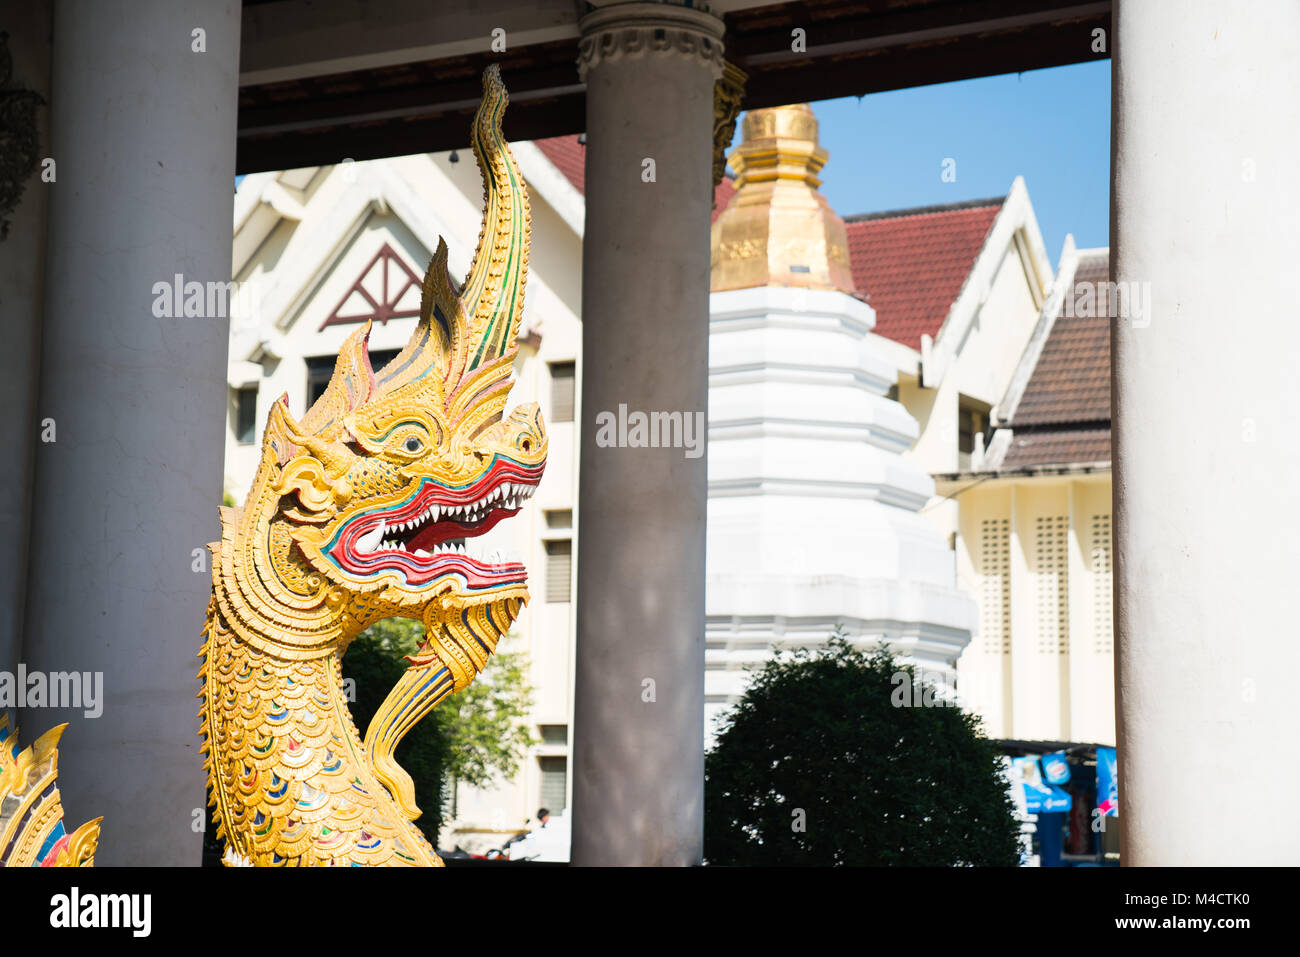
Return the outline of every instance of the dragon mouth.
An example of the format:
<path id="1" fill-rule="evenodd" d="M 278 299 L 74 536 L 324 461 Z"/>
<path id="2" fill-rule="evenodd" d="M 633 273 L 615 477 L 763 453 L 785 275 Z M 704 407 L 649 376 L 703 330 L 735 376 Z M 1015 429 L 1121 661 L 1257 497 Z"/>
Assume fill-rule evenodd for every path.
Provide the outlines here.
<path id="1" fill-rule="evenodd" d="M 527 573 L 522 563 L 511 561 L 487 561 L 467 555 L 464 541 L 484 534 L 501 521 L 515 515 L 534 492 L 542 474 L 542 465 L 527 467 L 498 454 L 482 477 L 466 486 L 450 487 L 427 478 L 402 503 L 363 513 L 347 522 L 324 550 L 342 569 L 365 578 L 390 570 L 401 572 L 408 584 L 421 586 L 448 574 L 459 574 L 470 588 L 485 588 L 524 582 Z"/>

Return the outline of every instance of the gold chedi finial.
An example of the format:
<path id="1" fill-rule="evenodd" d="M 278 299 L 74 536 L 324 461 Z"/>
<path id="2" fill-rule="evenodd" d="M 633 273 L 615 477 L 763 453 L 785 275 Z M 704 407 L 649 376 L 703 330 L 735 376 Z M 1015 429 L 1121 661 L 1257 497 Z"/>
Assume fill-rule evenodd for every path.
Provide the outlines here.
<path id="1" fill-rule="evenodd" d="M 730 162 L 736 173 L 736 194 L 713 226 L 711 250 L 712 292 L 769 285 L 839 290 L 848 293 L 855 292 L 850 270 L 845 226 L 818 190 L 821 182 L 817 175 L 827 161 L 828 152 L 819 146 L 816 116 L 807 104 L 748 111 L 742 123 L 742 143 L 731 153 Z"/>

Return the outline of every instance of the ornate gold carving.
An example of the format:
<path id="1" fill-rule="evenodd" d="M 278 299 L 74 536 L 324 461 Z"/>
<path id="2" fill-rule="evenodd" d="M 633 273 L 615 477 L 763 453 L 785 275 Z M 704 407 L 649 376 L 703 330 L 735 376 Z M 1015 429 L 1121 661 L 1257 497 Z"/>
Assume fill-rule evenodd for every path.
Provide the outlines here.
<path id="1" fill-rule="evenodd" d="M 742 125 L 743 142 L 731 153 L 730 162 L 736 172 L 736 195 L 714 224 L 712 234 L 712 291 L 772 285 L 855 291 L 849 265 L 846 228 L 819 191 L 818 175 L 829 154 L 818 145 L 816 116 L 806 104 L 749 111 Z"/>
<path id="2" fill-rule="evenodd" d="M 736 122 L 742 107 L 745 83 L 749 75 L 731 62 L 724 62 L 723 74 L 714 84 L 714 148 L 713 185 L 715 189 L 722 181 L 726 168 L 726 152 L 734 135 Z"/>
<path id="3" fill-rule="evenodd" d="M 709 13 L 672 3 L 621 3 L 595 9 L 582 18 L 579 25 L 582 35 L 579 46 L 578 66 L 580 77 L 585 83 L 589 69 L 602 63 L 652 55 L 681 57 L 707 67 L 716 79 L 723 75 L 723 22 Z"/>
<path id="4" fill-rule="evenodd" d="M 54 727 L 26 749 L 19 750 L 16 734 L 10 734 L 7 714 L 0 714 L 0 866 L 12 867 L 41 866 L 70 867 L 93 866 L 102 817 L 86 822 L 70 835 L 65 832 L 60 795 L 57 786 L 58 742 L 67 724 Z"/>
<path id="5" fill-rule="evenodd" d="M 218 832 L 230 865 L 440 865 L 440 859 L 412 822 L 419 814 L 411 781 L 392 756 L 403 735 L 448 695 L 472 682 L 528 597 L 523 566 L 473 560 L 452 542 L 479 534 L 515 512 L 539 482 L 548 449 L 545 430 L 535 403 L 504 416 L 522 314 L 530 231 L 528 193 L 499 127 L 507 99 L 496 65 L 484 74 L 484 94 L 471 133 L 485 188 L 484 224 L 470 273 L 459 289 L 447 273 L 447 246 L 440 242 L 423 282 L 419 324 L 404 350 L 377 374 L 369 366 L 368 322 L 343 345 L 330 385 L 299 423 L 292 420 L 284 397 L 270 411 L 258 470 L 243 509 L 221 508 L 222 540 L 214 545 L 213 585 L 201 656 L 201 735 Z M 367 626 L 390 616 L 423 621 L 427 639 L 374 717 L 364 741 L 350 719 L 339 663 L 350 641 Z"/>

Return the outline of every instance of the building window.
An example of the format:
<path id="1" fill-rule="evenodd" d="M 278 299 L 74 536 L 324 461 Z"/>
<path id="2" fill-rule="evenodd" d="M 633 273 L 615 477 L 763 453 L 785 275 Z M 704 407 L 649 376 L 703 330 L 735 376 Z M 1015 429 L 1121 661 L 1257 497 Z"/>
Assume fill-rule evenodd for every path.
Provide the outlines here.
<path id="1" fill-rule="evenodd" d="M 980 530 L 980 578 L 981 586 L 980 611 L 980 628 L 984 653 L 995 655 L 1010 655 L 1010 569 L 1009 520 L 1004 518 L 982 520 Z"/>
<path id="2" fill-rule="evenodd" d="M 571 540 L 555 540 L 545 542 L 547 556 L 546 563 L 546 601 L 550 603 L 566 603 L 570 601 L 572 546 Z"/>
<path id="3" fill-rule="evenodd" d="M 548 529 L 568 529 L 572 528 L 572 509 L 565 509 L 563 510 L 546 510 L 544 513 L 545 521 Z"/>
<path id="4" fill-rule="evenodd" d="M 982 435 L 987 443 L 989 427 L 989 407 L 960 396 L 958 414 L 958 460 L 959 468 L 969 468 L 971 464 L 971 456 L 975 448 L 977 435 Z"/>
<path id="5" fill-rule="evenodd" d="M 546 808 L 553 814 L 557 814 L 567 807 L 567 757 L 560 757 L 539 757 L 539 762 L 541 775 L 540 806 Z"/>
<path id="6" fill-rule="evenodd" d="M 550 418 L 552 422 L 574 422 L 575 404 L 575 362 L 569 362 L 558 362 L 549 364 L 551 380 L 551 414 Z"/>
<path id="7" fill-rule="evenodd" d="M 237 389 L 235 407 L 235 431 L 237 442 L 241 444 L 253 444 L 256 437 L 256 411 L 258 391 L 257 386 L 248 386 Z"/>
<path id="8" fill-rule="evenodd" d="M 539 725 L 543 745 L 552 746 L 568 746 L 568 730 L 567 725 L 561 724 Z"/>
<path id="9" fill-rule="evenodd" d="M 1091 517 L 1091 569 L 1093 581 L 1095 653 L 1102 655 L 1113 655 L 1113 601 L 1111 519 L 1111 514 L 1096 514 Z"/>
<path id="10" fill-rule="evenodd" d="M 306 402 L 303 410 L 310 409 L 325 391 L 332 376 L 337 356 L 318 356 L 305 359 L 307 367 Z"/>
<path id="11" fill-rule="evenodd" d="M 1042 654 L 1069 654 L 1068 539 L 1069 524 L 1067 515 L 1040 516 L 1035 519 L 1035 572 L 1038 637 L 1038 651 Z"/>
<path id="12" fill-rule="evenodd" d="M 304 409 L 309 409 L 323 395 L 332 377 L 338 355 L 307 357 L 307 401 Z M 400 350 L 380 350 L 369 353 L 372 369 L 377 372 L 398 355 Z"/>

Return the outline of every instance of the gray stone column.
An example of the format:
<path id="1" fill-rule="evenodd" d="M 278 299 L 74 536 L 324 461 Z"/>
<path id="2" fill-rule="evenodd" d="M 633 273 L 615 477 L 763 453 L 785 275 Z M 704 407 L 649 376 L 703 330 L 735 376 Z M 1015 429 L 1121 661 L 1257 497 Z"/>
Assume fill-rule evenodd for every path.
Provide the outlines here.
<path id="1" fill-rule="evenodd" d="M 1112 235 L 1112 279 L 1125 287 L 1113 325 L 1115 572 L 1120 819 L 1123 860 L 1130 865 L 1282 865 L 1300 861 L 1300 821 L 1283 810 L 1300 788 L 1295 751 L 1295 677 L 1300 671 L 1300 495 L 1300 322 L 1296 321 L 1300 194 L 1294 161 L 1300 154 L 1300 7 L 1291 0 L 1238 4 L 1198 0 L 1119 0 L 1114 20 Z"/>
<path id="2" fill-rule="evenodd" d="M 0 352 L 0 409 L 4 409 L 4 455 L 0 457 L 0 671 L 13 672 L 20 660 L 27 573 L 27 553 L 34 459 L 40 419 L 36 416 L 47 209 L 50 186 L 42 181 L 40 160 L 49 155 L 49 105 L 34 107 L 39 148 L 36 169 L 26 180 L 21 202 L 12 212 L 8 238 L 0 242 L 0 329 L 4 329 L 4 347 Z M 6 91 L 29 90 L 49 102 L 51 9 L 46 4 L 25 4 L 6 9 L 2 26 L 10 35 L 7 45 L 14 62 L 13 77 Z"/>
<path id="3" fill-rule="evenodd" d="M 198 865 L 201 835 L 190 826 L 205 797 L 196 722 L 197 658 L 211 573 L 194 569 L 195 551 L 219 535 L 216 510 L 221 494 L 228 319 L 203 310 L 204 316 L 164 318 L 155 284 L 229 281 L 240 10 L 239 0 L 121 0 L 117 2 L 62 0 L 55 5 L 52 80 L 52 148 L 58 180 L 51 188 L 39 416 L 54 419 L 55 441 L 37 446 L 25 651 L 29 671 L 102 674 L 102 715 L 89 718 L 86 707 L 26 709 L 22 717 L 29 738 L 61 720 L 71 724 L 61 743 L 60 782 L 69 821 L 104 816 L 98 863 L 106 865 Z"/>
<path id="4" fill-rule="evenodd" d="M 598 416 L 674 412 L 704 429 L 708 386 L 708 330 L 713 84 L 721 71 L 721 21 L 705 13 L 671 5 L 630 3 L 602 8 L 583 18 L 580 64 L 587 86 L 586 220 L 583 269 L 583 348 L 579 493 L 572 861 L 588 865 L 693 865 L 701 860 L 703 820 L 703 675 L 706 458 L 679 448 L 606 447 L 598 438 Z"/>

